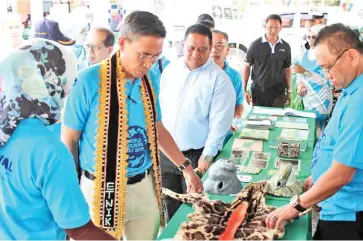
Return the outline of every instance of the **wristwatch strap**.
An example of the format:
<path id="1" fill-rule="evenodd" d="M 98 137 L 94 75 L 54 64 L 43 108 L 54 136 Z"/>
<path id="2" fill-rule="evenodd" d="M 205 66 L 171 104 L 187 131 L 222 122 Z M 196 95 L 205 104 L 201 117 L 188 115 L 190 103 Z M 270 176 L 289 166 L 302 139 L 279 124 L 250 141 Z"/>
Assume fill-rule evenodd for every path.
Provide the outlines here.
<path id="1" fill-rule="evenodd" d="M 190 159 L 186 158 L 186 159 L 183 164 L 182 163 L 179 167 L 178 165 L 178 168 L 182 173 L 184 169 L 190 165 L 191 165 L 191 163 Z"/>

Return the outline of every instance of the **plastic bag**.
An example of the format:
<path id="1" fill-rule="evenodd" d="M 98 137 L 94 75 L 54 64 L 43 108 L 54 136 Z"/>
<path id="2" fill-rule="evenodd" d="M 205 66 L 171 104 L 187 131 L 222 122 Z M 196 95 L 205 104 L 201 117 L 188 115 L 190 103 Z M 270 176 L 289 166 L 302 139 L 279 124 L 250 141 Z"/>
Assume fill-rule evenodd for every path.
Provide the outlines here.
<path id="1" fill-rule="evenodd" d="M 302 99 L 296 92 L 295 90 L 294 94 L 293 92 L 291 98 L 292 100 L 290 106 L 292 108 L 296 110 L 304 110 L 303 100 Z"/>

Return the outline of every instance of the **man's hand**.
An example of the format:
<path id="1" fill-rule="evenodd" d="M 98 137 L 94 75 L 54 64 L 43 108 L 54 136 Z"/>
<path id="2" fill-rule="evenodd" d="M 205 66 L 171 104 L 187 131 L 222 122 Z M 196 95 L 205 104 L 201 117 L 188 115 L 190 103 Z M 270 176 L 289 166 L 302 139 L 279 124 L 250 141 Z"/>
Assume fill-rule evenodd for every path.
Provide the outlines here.
<path id="1" fill-rule="evenodd" d="M 307 89 L 303 83 L 301 81 L 299 84 L 298 82 L 297 89 L 297 94 L 302 97 L 305 95 L 306 95 L 307 91 Z"/>
<path id="2" fill-rule="evenodd" d="M 252 96 L 251 95 L 248 91 L 244 91 L 244 95 L 247 103 L 250 105 L 252 100 Z"/>
<path id="3" fill-rule="evenodd" d="M 299 213 L 296 209 L 289 204 L 275 210 L 268 214 L 265 221 L 268 228 L 273 229 L 278 229 L 286 223 L 286 221 L 289 221 L 297 217 L 298 217 Z"/>
<path id="4" fill-rule="evenodd" d="M 310 176 L 306 179 L 305 179 L 303 188 L 304 192 L 308 191 L 313 185 L 312 176 Z"/>
<path id="5" fill-rule="evenodd" d="M 198 169 L 201 174 L 204 175 L 205 173 L 211 165 L 212 164 L 211 162 L 207 162 L 205 161 L 203 156 L 201 156 L 198 161 Z"/>
<path id="6" fill-rule="evenodd" d="M 291 68 L 292 72 L 302 74 L 307 70 L 305 68 L 298 64 L 294 64 Z"/>
<path id="7" fill-rule="evenodd" d="M 187 183 L 187 192 L 190 193 L 199 193 L 203 192 L 203 184 L 201 180 L 190 165 L 182 172 Z"/>

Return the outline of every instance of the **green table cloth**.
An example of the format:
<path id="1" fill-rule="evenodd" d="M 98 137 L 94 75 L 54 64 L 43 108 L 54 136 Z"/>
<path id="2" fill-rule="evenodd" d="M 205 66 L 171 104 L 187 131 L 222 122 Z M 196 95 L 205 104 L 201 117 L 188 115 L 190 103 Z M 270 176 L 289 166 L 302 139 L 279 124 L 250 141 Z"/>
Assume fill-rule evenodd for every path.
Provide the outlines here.
<path id="1" fill-rule="evenodd" d="M 300 152 L 299 161 L 300 159 L 300 171 L 297 177 L 298 179 L 303 180 L 311 174 L 311 163 L 314 147 L 316 140 L 316 119 L 307 118 L 307 122 L 309 125 L 309 135 L 307 140 L 308 146 L 307 150 L 303 152 Z M 311 227 L 311 215 L 308 214 L 287 225 L 284 240 L 312 240 Z M 267 180 L 272 176 L 268 175 L 268 170 L 276 169 L 275 162 L 277 155 L 277 149 L 270 149 L 269 144 L 270 141 L 276 139 L 281 135 L 282 128 L 270 128 L 269 139 L 270 140 L 264 141 L 263 152 L 267 152 L 270 153 L 270 157 L 267 168 L 263 169 L 258 175 L 252 175 L 252 181 Z M 189 205 L 183 204 L 169 222 L 166 228 L 161 233 L 158 238 L 158 240 L 173 238 L 182 223 L 188 220 L 187 215 L 193 212 L 193 208 Z M 236 132 L 223 148 L 217 159 L 229 158 L 231 154 L 231 151 L 234 139 L 238 137 L 240 133 Z M 277 197 L 266 195 L 266 203 L 273 206 L 283 206 L 289 202 L 289 198 Z M 235 197 L 227 195 L 209 195 L 209 199 L 220 200 L 227 202 L 231 202 Z M 208 171 L 203 178 L 204 180 L 208 174 Z M 244 182 L 242 186 L 247 186 Z M 253 108 L 250 114 L 253 114 Z M 282 117 L 278 117 L 279 121 Z"/>

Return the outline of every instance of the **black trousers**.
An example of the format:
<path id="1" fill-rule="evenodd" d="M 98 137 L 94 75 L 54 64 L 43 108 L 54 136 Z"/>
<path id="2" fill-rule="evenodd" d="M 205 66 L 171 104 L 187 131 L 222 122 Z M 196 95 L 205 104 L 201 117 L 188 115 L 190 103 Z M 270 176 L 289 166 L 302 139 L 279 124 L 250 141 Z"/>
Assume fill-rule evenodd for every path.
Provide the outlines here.
<path id="1" fill-rule="evenodd" d="M 319 220 L 318 222 L 316 231 L 313 238 L 315 240 L 363 240 L 363 212 L 358 212 L 356 215 L 356 221 L 329 221 Z"/>
<path id="2" fill-rule="evenodd" d="M 183 174 L 178 169 L 161 151 L 160 153 L 161 170 L 162 178 L 162 183 L 163 187 L 171 190 L 177 193 L 186 193 L 187 188 Z M 171 198 L 167 196 L 164 196 L 167 208 L 169 219 L 169 221 L 181 205 L 182 203 Z M 184 156 L 191 160 L 193 169 L 197 168 L 199 159 L 203 151 L 203 148 L 196 150 L 190 150 L 183 152 Z"/>
<path id="3" fill-rule="evenodd" d="M 254 106 L 276 107 L 284 108 L 285 106 L 286 99 L 285 90 L 285 86 L 282 84 L 273 86 L 268 88 L 264 90 L 259 87 L 254 81 L 251 86 L 251 91 L 253 107 Z"/>

